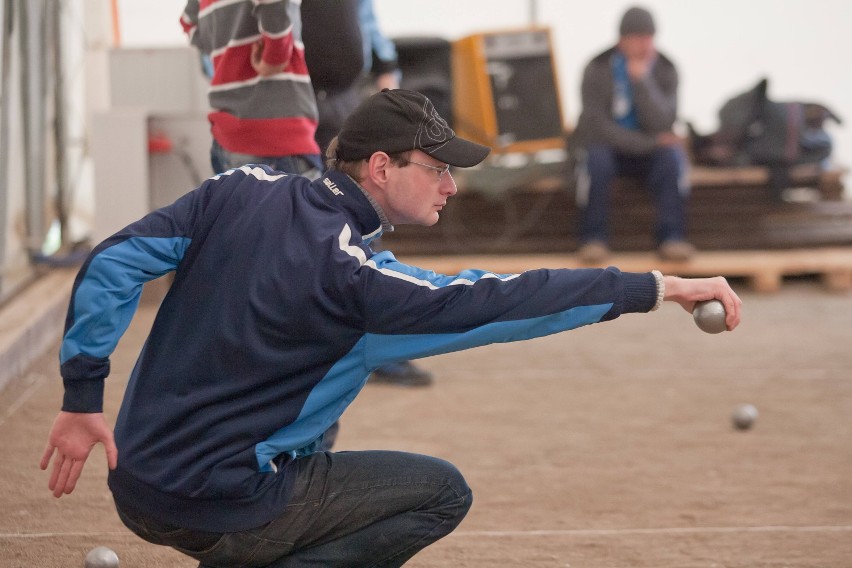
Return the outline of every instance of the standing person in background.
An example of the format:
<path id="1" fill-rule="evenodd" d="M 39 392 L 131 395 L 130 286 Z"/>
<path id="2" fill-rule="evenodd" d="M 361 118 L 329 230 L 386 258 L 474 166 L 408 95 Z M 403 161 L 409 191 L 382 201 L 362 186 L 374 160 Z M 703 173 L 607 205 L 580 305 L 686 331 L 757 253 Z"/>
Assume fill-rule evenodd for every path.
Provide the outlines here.
<path id="1" fill-rule="evenodd" d="M 315 137 L 323 153 L 350 113 L 367 97 L 381 89 L 398 89 L 401 79 L 395 43 L 382 33 L 371 0 L 311 0 L 302 4 L 307 63 L 316 94 L 319 111 L 319 124 Z M 429 386 L 433 381 L 432 374 L 408 361 L 397 361 L 377 368 L 370 377 L 372 382 L 416 387 Z M 356 76 L 352 76 L 353 65 L 360 55 L 362 64 Z M 354 45 L 352 40 L 357 35 L 360 39 L 360 44 Z"/>
<path id="2" fill-rule="evenodd" d="M 319 112 L 319 124 L 315 136 L 323 155 L 331 139 L 336 136 L 348 115 L 368 96 L 384 88 L 394 89 L 399 87 L 401 77 L 394 43 L 381 32 L 373 7 L 373 0 L 311 0 L 302 4 L 303 32 L 307 63 L 316 94 Z"/>
<path id="3" fill-rule="evenodd" d="M 358 13 L 363 42 L 364 58 L 364 74 L 371 79 L 368 84 L 366 94 L 370 95 L 383 89 L 399 89 L 401 74 L 398 63 L 398 56 L 394 42 L 381 32 L 374 9 L 372 0 L 359 0 Z"/>
<path id="4" fill-rule="evenodd" d="M 216 173 L 249 163 L 266 164 L 282 172 L 302 174 L 314 178 L 319 177 L 322 167 L 319 148 L 314 138 L 319 117 L 301 42 L 301 19 L 298 1 L 213 0 L 200 5 L 199 0 L 188 0 L 180 21 L 192 44 L 211 59 L 213 72 L 209 93 L 211 129 L 212 133 L 211 164 Z"/>
<path id="5" fill-rule="evenodd" d="M 655 25 L 651 13 L 641 7 L 632 7 L 625 12 L 620 23 L 618 44 L 597 56 L 585 68 L 582 83 L 582 109 L 576 129 L 568 142 L 576 161 L 577 201 L 582 212 L 581 216 L 579 257 L 586 262 L 599 263 L 608 256 L 608 221 L 612 180 L 621 175 L 643 178 L 654 196 L 658 217 L 655 238 L 660 256 L 665 260 L 682 261 L 691 258 L 695 250 L 686 240 L 687 233 L 685 208 L 689 190 L 687 179 L 687 159 L 681 139 L 672 130 L 677 114 L 678 75 L 675 65 L 664 55 L 657 51 L 654 43 Z"/>
<path id="6" fill-rule="evenodd" d="M 302 32 L 305 48 L 305 56 L 317 102 L 319 119 L 315 138 L 323 156 L 329 142 L 338 132 L 345 118 L 362 100 L 360 85 L 364 67 L 370 65 L 363 52 L 363 36 L 359 20 L 360 0 L 308 0 L 301 5 Z"/>

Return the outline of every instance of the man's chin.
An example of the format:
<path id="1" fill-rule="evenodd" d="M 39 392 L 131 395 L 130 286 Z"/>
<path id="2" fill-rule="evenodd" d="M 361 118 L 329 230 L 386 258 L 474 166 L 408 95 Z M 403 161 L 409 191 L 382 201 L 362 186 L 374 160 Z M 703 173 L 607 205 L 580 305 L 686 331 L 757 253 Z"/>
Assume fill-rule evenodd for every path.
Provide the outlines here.
<path id="1" fill-rule="evenodd" d="M 423 219 L 419 224 L 423 226 L 432 226 L 436 224 L 439 220 L 440 216 L 438 212 L 434 212 Z"/>

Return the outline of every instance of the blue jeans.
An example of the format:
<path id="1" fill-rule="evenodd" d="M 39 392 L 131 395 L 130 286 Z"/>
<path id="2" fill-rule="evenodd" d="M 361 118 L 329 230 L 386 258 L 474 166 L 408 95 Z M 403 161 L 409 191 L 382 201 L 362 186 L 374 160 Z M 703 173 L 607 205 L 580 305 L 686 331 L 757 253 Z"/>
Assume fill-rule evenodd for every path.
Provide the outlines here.
<path id="1" fill-rule="evenodd" d="M 200 567 L 253 567 L 290 568 L 302 566 L 344 567 L 400 567 L 420 550 L 452 532 L 464 518 L 472 503 L 472 494 L 461 474 L 452 464 L 434 457 L 400 452 L 380 451 L 320 452 L 296 460 L 290 467 L 298 468 L 292 499 L 279 517 L 263 526 L 237 533 L 215 534 L 166 526 L 127 512 L 117 503 L 119 515 L 125 525 L 142 538 L 152 543 L 170 546 L 200 561 Z"/>
<path id="2" fill-rule="evenodd" d="M 660 147 L 648 155 L 637 156 L 621 154 L 607 145 L 591 145 L 578 153 L 577 174 L 577 199 L 581 212 L 580 242 L 597 240 L 606 242 L 608 238 L 608 222 L 612 181 L 618 176 L 641 178 L 653 195 L 657 211 L 655 239 L 658 244 L 666 240 L 685 240 L 687 231 L 685 210 L 689 189 L 686 179 L 687 158 L 682 149 L 677 147 Z"/>
<path id="3" fill-rule="evenodd" d="M 260 156 L 244 154 L 229 151 L 223 148 L 217 141 L 213 140 L 210 153 L 211 165 L 216 174 L 248 164 L 265 164 L 280 172 L 302 175 L 311 179 L 319 178 L 323 169 L 320 154 L 281 156 Z"/>

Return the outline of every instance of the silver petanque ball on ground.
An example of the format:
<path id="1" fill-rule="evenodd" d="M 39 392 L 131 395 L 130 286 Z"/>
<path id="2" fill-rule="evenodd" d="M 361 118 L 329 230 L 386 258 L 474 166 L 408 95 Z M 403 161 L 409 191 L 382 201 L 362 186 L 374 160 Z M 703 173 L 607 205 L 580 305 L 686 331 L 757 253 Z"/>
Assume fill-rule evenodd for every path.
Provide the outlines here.
<path id="1" fill-rule="evenodd" d="M 726 314 L 724 306 L 721 301 L 715 299 L 697 302 L 693 310 L 693 317 L 696 324 L 701 330 L 707 333 L 716 334 L 727 330 L 725 320 Z"/>
<path id="2" fill-rule="evenodd" d="M 110 548 L 103 546 L 98 546 L 87 553 L 85 561 L 85 568 L 119 568 L 119 559 L 116 553 Z"/>
<path id="3" fill-rule="evenodd" d="M 748 404 L 739 404 L 734 410 L 731 417 L 734 428 L 741 430 L 746 430 L 752 427 L 758 416 L 758 412 L 755 406 Z"/>

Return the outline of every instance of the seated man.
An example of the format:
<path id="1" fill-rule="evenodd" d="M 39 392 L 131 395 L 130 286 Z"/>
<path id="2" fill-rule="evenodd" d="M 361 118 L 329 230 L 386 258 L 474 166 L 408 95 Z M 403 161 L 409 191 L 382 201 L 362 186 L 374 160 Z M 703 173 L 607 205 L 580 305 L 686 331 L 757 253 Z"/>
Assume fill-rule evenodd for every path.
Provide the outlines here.
<path id="1" fill-rule="evenodd" d="M 607 239 L 609 199 L 613 178 L 620 175 L 638 177 L 644 180 L 654 196 L 658 215 L 655 238 L 660 256 L 667 260 L 687 260 L 695 250 L 686 240 L 685 202 L 689 191 L 686 180 L 687 159 L 680 138 L 671 131 L 677 115 L 678 72 L 670 60 L 656 51 L 654 43 L 655 25 L 651 14 L 645 9 L 634 7 L 626 11 L 620 23 L 618 44 L 597 56 L 586 66 L 582 83 L 582 111 L 570 144 L 576 163 L 577 188 L 576 199 L 582 212 L 579 255 L 585 262 L 596 263 L 605 259 L 609 252 Z"/>

